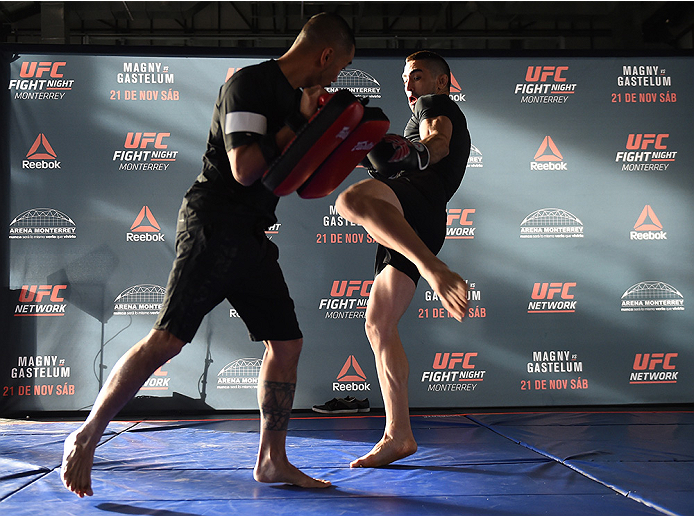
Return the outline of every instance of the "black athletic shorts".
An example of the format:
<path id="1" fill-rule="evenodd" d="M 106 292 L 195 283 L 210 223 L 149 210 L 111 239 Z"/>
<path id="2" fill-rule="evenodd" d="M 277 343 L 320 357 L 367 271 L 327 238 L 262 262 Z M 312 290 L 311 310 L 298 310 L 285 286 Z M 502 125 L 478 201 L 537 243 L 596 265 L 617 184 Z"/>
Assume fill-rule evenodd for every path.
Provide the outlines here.
<path id="1" fill-rule="evenodd" d="M 293 303 L 278 262 L 279 251 L 276 245 L 267 238 L 262 224 L 250 222 L 255 218 L 222 201 L 213 194 L 198 189 L 194 186 L 185 196 L 179 213 L 176 242 L 176 257 L 169 277 L 164 301 L 154 329 L 165 329 L 186 343 L 192 340 L 205 315 L 226 298 L 246 325 L 250 339 L 254 341 L 275 340 L 292 340 L 302 338 Z"/>
<path id="2" fill-rule="evenodd" d="M 425 244 L 434 254 L 438 254 L 445 240 L 446 230 L 446 201 L 432 202 L 433 195 L 425 195 L 426 189 L 417 187 L 408 178 L 401 176 L 395 179 L 377 178 L 392 189 L 398 198 L 402 206 L 405 218 Z M 375 264 L 375 275 L 379 274 L 386 266 L 390 265 L 410 277 L 416 285 L 420 277 L 420 273 L 415 265 L 400 253 L 379 244 L 377 248 Z"/>

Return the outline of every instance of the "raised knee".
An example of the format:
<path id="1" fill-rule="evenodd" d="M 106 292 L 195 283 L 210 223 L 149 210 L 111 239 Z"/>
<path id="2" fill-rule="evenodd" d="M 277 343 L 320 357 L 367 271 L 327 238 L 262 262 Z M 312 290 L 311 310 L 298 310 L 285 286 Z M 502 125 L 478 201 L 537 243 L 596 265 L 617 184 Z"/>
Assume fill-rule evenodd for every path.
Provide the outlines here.
<path id="1" fill-rule="evenodd" d="M 353 222 L 359 212 L 359 207 L 360 201 L 363 201 L 363 196 L 359 193 L 359 189 L 354 185 L 341 193 L 336 200 L 335 207 L 338 213 L 344 218 Z"/>

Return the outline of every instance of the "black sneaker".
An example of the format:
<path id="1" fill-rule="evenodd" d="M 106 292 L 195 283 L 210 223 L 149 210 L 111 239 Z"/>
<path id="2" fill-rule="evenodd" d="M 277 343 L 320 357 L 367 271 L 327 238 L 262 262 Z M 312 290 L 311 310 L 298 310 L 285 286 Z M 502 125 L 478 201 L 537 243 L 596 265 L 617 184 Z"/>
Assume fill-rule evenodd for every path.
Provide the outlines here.
<path id="1" fill-rule="evenodd" d="M 319 413 L 328 414 L 340 414 L 355 413 L 359 412 L 358 404 L 354 401 L 349 401 L 343 398 L 334 398 L 322 405 L 313 405 L 312 410 Z"/>
<path id="2" fill-rule="evenodd" d="M 359 412 L 370 412 L 370 406 L 368 398 L 362 399 L 364 400 L 359 400 L 351 396 L 349 396 L 343 399 L 347 400 L 346 401 L 355 403 Z"/>

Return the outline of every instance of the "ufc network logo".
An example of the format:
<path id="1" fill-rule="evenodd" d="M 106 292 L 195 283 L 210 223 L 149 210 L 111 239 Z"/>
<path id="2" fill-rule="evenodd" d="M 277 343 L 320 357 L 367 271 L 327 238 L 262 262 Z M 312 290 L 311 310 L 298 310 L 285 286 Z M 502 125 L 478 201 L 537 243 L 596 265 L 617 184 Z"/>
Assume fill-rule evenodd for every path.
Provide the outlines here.
<path id="1" fill-rule="evenodd" d="M 20 77 L 25 78 L 35 78 L 33 77 L 41 78 L 45 72 L 49 72 L 49 77 L 54 78 L 62 78 L 63 74 L 58 71 L 59 68 L 66 65 L 66 62 L 25 62 L 21 64 L 20 73 Z"/>
<path id="2" fill-rule="evenodd" d="M 370 294 L 370 290 L 374 280 L 369 280 L 365 281 L 361 280 L 335 280 L 332 285 L 330 295 L 333 297 L 352 297 L 357 294 L 362 297 L 368 297 Z"/>
<path id="3" fill-rule="evenodd" d="M 657 150 L 663 150 L 667 149 L 667 145 L 663 144 L 663 141 L 671 135 L 667 134 L 660 134 L 651 133 L 647 134 L 629 134 L 627 139 L 626 148 L 628 150 L 647 150 L 651 146 Z"/>
<path id="4" fill-rule="evenodd" d="M 437 370 L 448 369 L 455 369 L 458 363 L 460 364 L 462 369 L 474 369 L 475 365 L 470 363 L 470 360 L 479 354 L 475 352 L 469 353 L 454 352 L 456 353 L 436 353 L 433 363 L 433 369 Z"/>
<path id="5" fill-rule="evenodd" d="M 557 67 L 551 66 L 529 66 L 526 72 L 525 80 L 528 82 L 546 82 L 551 79 L 555 82 L 566 82 L 567 79 L 560 74 L 570 68 L 567 66 L 561 66 Z"/>
<path id="6" fill-rule="evenodd" d="M 146 149 L 149 144 L 153 143 L 155 149 L 167 149 L 169 145 L 163 143 L 163 139 L 170 137 L 170 133 L 162 133 L 148 132 L 144 133 L 138 132 L 129 132 L 126 136 L 124 148 L 129 149 Z"/>
<path id="7" fill-rule="evenodd" d="M 474 209 L 468 209 L 452 208 L 447 210 L 447 226 L 453 225 L 454 221 L 458 220 L 460 226 L 470 226 L 474 223 L 466 218 L 471 214 L 474 214 L 476 210 Z"/>
<path id="8" fill-rule="evenodd" d="M 29 303 L 33 302 L 40 303 L 46 298 L 52 302 L 59 303 L 64 301 L 64 298 L 60 294 L 60 290 L 67 290 L 67 285 L 24 285 L 20 291 L 19 302 L 24 303 Z"/>
<path id="9" fill-rule="evenodd" d="M 656 369 L 656 367 L 662 364 L 661 368 L 665 370 L 675 370 L 676 366 L 671 363 L 671 360 L 678 357 L 678 353 L 646 353 L 644 354 L 636 354 L 634 360 L 633 369 L 636 371 L 643 371 L 647 370 L 652 371 Z"/>
<path id="10" fill-rule="evenodd" d="M 574 294 L 569 293 L 569 289 L 578 285 L 574 282 L 561 283 L 555 282 L 557 283 L 535 283 L 533 288 L 531 297 L 535 300 L 554 299 L 556 294 L 560 294 L 559 298 L 565 300 L 574 299 Z"/>

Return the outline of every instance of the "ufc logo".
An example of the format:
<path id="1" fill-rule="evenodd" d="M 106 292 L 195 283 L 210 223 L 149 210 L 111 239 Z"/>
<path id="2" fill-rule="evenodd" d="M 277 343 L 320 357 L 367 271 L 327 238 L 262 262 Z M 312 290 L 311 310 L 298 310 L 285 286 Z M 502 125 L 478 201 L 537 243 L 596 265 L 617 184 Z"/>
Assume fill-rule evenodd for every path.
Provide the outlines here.
<path id="1" fill-rule="evenodd" d="M 154 148 L 159 149 L 166 149 L 168 146 L 161 141 L 165 138 L 170 137 L 170 133 L 159 133 L 149 132 L 145 133 L 135 132 L 137 133 L 129 132 L 126 136 L 124 148 L 133 149 L 138 148 L 143 149 L 147 148 L 150 143 L 154 143 Z"/>
<path id="2" fill-rule="evenodd" d="M 569 293 L 569 289 L 576 286 L 576 282 L 570 282 L 566 283 L 535 283 L 532 292 L 532 299 L 554 299 L 555 294 L 560 294 L 560 299 L 573 299 L 574 295 Z"/>
<path id="3" fill-rule="evenodd" d="M 373 280 L 364 281 L 360 280 L 335 280 L 332 286 L 330 295 L 333 297 L 350 297 L 357 293 L 362 297 L 368 297 L 370 294 L 370 289 L 373 283 Z"/>
<path id="4" fill-rule="evenodd" d="M 447 224 L 448 226 L 452 225 L 455 220 L 459 220 L 461 226 L 469 226 L 473 224 L 473 222 L 467 219 L 468 215 L 475 213 L 476 209 L 458 209 L 454 208 L 447 210 Z"/>
<path id="5" fill-rule="evenodd" d="M 561 76 L 562 72 L 570 68 L 567 66 L 561 66 L 557 67 L 551 66 L 529 66 L 527 70 L 525 79 L 529 82 L 545 82 L 549 79 L 552 78 L 554 82 L 566 82 L 566 78 Z"/>
<path id="6" fill-rule="evenodd" d="M 667 146 L 663 144 L 663 140 L 669 137 L 669 134 L 629 134 L 626 145 L 626 149 L 631 150 L 644 150 L 648 149 L 649 145 L 653 145 L 653 148 L 660 150 L 667 149 Z"/>
<path id="7" fill-rule="evenodd" d="M 36 302 L 40 302 L 47 297 L 53 302 L 61 302 L 65 299 L 59 295 L 60 291 L 67 289 L 67 285 L 39 285 L 41 286 L 33 285 L 29 286 L 24 284 L 20 292 L 19 301 L 25 303 Z"/>
<path id="8" fill-rule="evenodd" d="M 675 366 L 670 363 L 671 359 L 676 358 L 679 353 L 654 353 L 650 354 L 646 353 L 647 354 L 636 354 L 633 366 L 633 370 L 654 370 L 658 364 L 662 364 L 662 369 L 669 370 L 674 370 Z"/>
<path id="9" fill-rule="evenodd" d="M 433 364 L 433 368 L 436 370 L 447 369 L 454 369 L 460 363 L 463 369 L 474 369 L 475 365 L 471 364 L 470 360 L 478 355 L 478 353 L 461 353 L 436 353 Z"/>
<path id="10" fill-rule="evenodd" d="M 62 78 L 63 74 L 58 72 L 58 68 L 66 65 L 66 62 L 25 62 L 21 64 L 20 77 L 25 78 L 42 77 L 45 72 L 49 72 L 49 76 L 52 78 Z"/>

